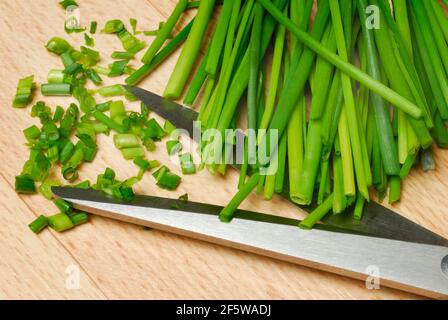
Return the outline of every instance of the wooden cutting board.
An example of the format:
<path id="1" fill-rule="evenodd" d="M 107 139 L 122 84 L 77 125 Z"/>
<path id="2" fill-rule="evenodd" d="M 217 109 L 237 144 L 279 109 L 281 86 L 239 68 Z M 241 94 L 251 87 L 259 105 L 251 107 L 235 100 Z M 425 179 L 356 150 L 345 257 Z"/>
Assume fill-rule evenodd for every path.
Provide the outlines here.
<path id="1" fill-rule="evenodd" d="M 0 299 L 28 298 L 141 299 L 341 299 L 414 299 L 418 296 L 386 288 L 367 290 L 363 282 L 177 236 L 96 217 L 88 224 L 61 235 L 48 229 L 37 236 L 28 231 L 27 224 L 38 215 L 56 213 L 55 206 L 40 196 L 17 196 L 13 189 L 14 180 L 28 156 L 22 133 L 23 129 L 38 122 L 29 115 L 30 109 L 24 110 L 12 109 L 11 102 L 19 78 L 34 74 L 38 84 L 46 82 L 47 72 L 52 68 L 62 68 L 59 58 L 47 52 L 43 45 L 54 35 L 66 38 L 76 46 L 83 44 L 83 34 L 66 35 L 63 28 L 64 12 L 55 1 L 38 0 L 23 2 L 5 0 L 0 2 L 0 69 L 2 73 L 0 80 L 0 148 L 2 156 L 0 163 L 0 239 Z M 405 183 L 402 203 L 393 208 L 403 215 L 443 236 L 448 238 L 448 181 L 448 152 L 436 150 L 437 170 L 428 174 L 416 169 Z M 93 20 L 98 21 L 99 31 L 107 19 L 117 18 L 127 22 L 131 17 L 138 18 L 140 28 L 148 30 L 157 28 L 160 21 L 165 20 L 176 4 L 175 0 L 149 0 L 105 1 L 79 0 L 81 22 L 86 26 Z M 225 179 L 203 171 L 191 177 L 184 177 L 178 192 L 165 192 L 157 188 L 150 174 L 136 187 L 139 193 L 173 197 L 188 193 L 192 201 L 225 204 L 236 191 L 237 172 L 230 171 Z M 94 163 L 82 166 L 81 179 L 93 179 L 108 166 L 117 170 L 119 177 L 125 178 L 136 174 L 135 166 L 123 159 L 113 146 L 110 137 L 99 137 L 100 151 Z M 268 203 L 260 197 L 253 196 L 244 203 L 244 208 L 302 219 L 305 214 L 279 197 Z M 161 93 L 177 58 L 177 54 L 142 83 L 142 87 Z M 103 54 L 101 66 L 111 62 L 110 53 L 122 48 L 116 36 L 96 34 L 94 47 Z M 176 166 L 169 164 L 164 145 L 160 143 L 157 152 L 147 156 L 152 159 L 159 159 L 176 171 Z M 44 98 L 53 108 L 57 105 L 67 106 L 71 99 Z M 186 24 L 194 12 L 190 12 L 181 24 Z M 149 43 L 153 38 L 145 37 Z M 35 102 L 43 97 L 37 96 Z"/>

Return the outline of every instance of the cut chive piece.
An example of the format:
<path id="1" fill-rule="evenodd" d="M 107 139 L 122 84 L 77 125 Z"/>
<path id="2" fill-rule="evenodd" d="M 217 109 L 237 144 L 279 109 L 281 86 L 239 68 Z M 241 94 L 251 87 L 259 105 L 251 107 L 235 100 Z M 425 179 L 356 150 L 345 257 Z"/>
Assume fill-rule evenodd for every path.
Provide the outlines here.
<path id="1" fill-rule="evenodd" d="M 30 127 L 29 127 L 24 130 L 23 131 L 25 138 L 29 141 L 35 140 L 36 139 L 40 137 L 41 133 L 38 127 L 34 125 Z"/>
<path id="2" fill-rule="evenodd" d="M 121 152 L 123 156 L 126 160 L 133 160 L 138 157 L 143 157 L 144 155 L 144 150 L 140 147 L 135 147 L 131 148 L 127 148 L 121 149 Z"/>
<path id="3" fill-rule="evenodd" d="M 171 156 L 178 153 L 182 150 L 182 144 L 177 140 L 171 140 L 166 142 L 166 147 L 168 155 Z"/>
<path id="4" fill-rule="evenodd" d="M 61 213 L 48 217 L 49 226 L 57 232 L 62 232 L 70 229 L 74 227 L 74 226 L 72 222 L 68 216 L 64 213 Z"/>
<path id="5" fill-rule="evenodd" d="M 102 80 L 98 73 L 93 69 L 87 69 L 85 72 L 85 73 L 90 80 L 96 85 L 98 85 L 102 84 Z"/>
<path id="6" fill-rule="evenodd" d="M 152 167 L 151 162 L 148 161 L 142 157 L 136 157 L 133 161 L 135 165 L 137 165 L 141 170 L 146 171 L 150 170 Z"/>
<path id="7" fill-rule="evenodd" d="M 28 176 L 26 175 L 20 175 L 15 177 L 15 191 L 20 194 L 32 194 L 36 192 L 36 189 L 34 181 Z"/>
<path id="8" fill-rule="evenodd" d="M 314 227 L 316 223 L 320 221 L 331 211 L 333 204 L 333 194 L 331 194 L 323 203 L 323 204 L 318 207 L 303 220 L 303 221 L 298 224 L 301 229 L 310 230 Z"/>
<path id="9" fill-rule="evenodd" d="M 99 94 L 103 97 L 107 97 L 122 96 L 124 95 L 126 91 L 124 87 L 122 85 L 116 84 L 114 85 L 108 86 L 100 88 L 98 91 Z"/>
<path id="10" fill-rule="evenodd" d="M 89 47 L 94 47 L 95 43 L 94 44 L 94 39 L 91 37 L 86 33 L 84 33 L 84 37 L 85 45 Z"/>
<path id="11" fill-rule="evenodd" d="M 60 198 L 54 201 L 54 203 L 60 211 L 61 212 L 66 214 L 70 214 L 73 210 L 73 205 L 64 200 Z"/>
<path id="12" fill-rule="evenodd" d="M 184 88 L 194 64 L 200 48 L 215 4 L 215 0 L 202 0 L 200 4 L 196 18 L 191 31 L 169 80 L 164 93 L 164 97 L 171 99 L 178 99 Z"/>
<path id="13" fill-rule="evenodd" d="M 54 199 L 53 198 L 52 187 L 58 187 L 62 185 L 57 181 L 53 180 L 48 180 L 48 179 L 44 181 L 39 188 L 40 193 L 47 199 L 50 200 Z"/>
<path id="14" fill-rule="evenodd" d="M 227 32 L 231 18 L 233 6 L 236 1 L 228 1 L 224 2 L 214 34 L 210 44 L 210 51 L 205 68 L 206 73 L 210 75 L 213 79 L 215 77 L 218 69 L 219 60 L 225 43 Z"/>
<path id="15" fill-rule="evenodd" d="M 195 174 L 196 172 L 196 165 L 195 165 L 191 154 L 189 153 L 184 153 L 186 154 L 179 155 L 179 158 L 181 166 L 182 173 L 185 175 L 190 174 Z"/>
<path id="16" fill-rule="evenodd" d="M 142 58 L 142 62 L 146 64 L 150 64 L 153 60 L 155 56 L 170 35 L 183 12 L 184 12 L 187 5 L 187 0 L 180 0 L 168 19 L 161 29 L 157 33 L 156 37 L 147 51 Z"/>
<path id="17" fill-rule="evenodd" d="M 174 191 L 178 186 L 180 184 L 181 178 L 175 174 L 171 172 L 170 171 L 166 166 L 162 166 L 159 170 L 156 171 L 153 175 L 157 182 L 157 185 L 162 188 L 167 190 Z"/>
<path id="18" fill-rule="evenodd" d="M 27 77 L 26 77 L 19 80 L 17 88 L 16 94 L 13 100 L 13 107 L 18 108 L 23 108 L 25 107 L 31 102 L 33 89 L 35 85 L 34 82 L 34 76 L 32 75 Z"/>
<path id="19" fill-rule="evenodd" d="M 111 77 L 115 77 L 123 75 L 125 73 L 125 69 L 127 66 L 129 62 L 129 60 L 119 60 L 121 61 L 116 61 L 110 65 L 109 66 L 110 71 L 108 76 Z"/>
<path id="20" fill-rule="evenodd" d="M 219 219 L 223 222 L 230 222 L 232 219 L 236 210 L 240 205 L 257 186 L 260 176 L 257 172 L 256 174 L 252 175 L 248 181 L 243 185 L 229 203 L 222 210 L 219 215 Z"/>
<path id="21" fill-rule="evenodd" d="M 92 67 L 92 71 L 93 70 L 99 74 L 106 76 L 108 76 L 109 72 L 110 72 L 109 68 L 104 67 L 95 65 L 95 66 Z"/>
<path id="22" fill-rule="evenodd" d="M 135 37 L 125 29 L 124 29 L 117 33 L 117 35 L 121 42 L 123 47 L 125 51 L 131 52 L 135 54 L 140 51 L 145 47 L 145 43 L 142 42 Z"/>
<path id="23" fill-rule="evenodd" d="M 170 135 L 178 129 L 169 121 L 167 119 L 164 124 L 164 127 L 163 128 L 166 133 Z"/>
<path id="24" fill-rule="evenodd" d="M 89 30 L 91 34 L 95 34 L 97 29 L 97 21 L 93 21 L 90 23 L 90 27 Z"/>
<path id="25" fill-rule="evenodd" d="M 130 148 L 138 147 L 140 146 L 138 138 L 133 134 L 118 134 L 113 137 L 115 147 L 119 149 Z"/>
<path id="26" fill-rule="evenodd" d="M 47 50 L 58 55 L 60 55 L 72 48 L 71 47 L 69 43 L 65 40 L 61 38 L 57 37 L 54 37 L 50 39 L 46 45 Z"/>
<path id="27" fill-rule="evenodd" d="M 43 230 L 49 225 L 49 222 L 48 218 L 42 215 L 41 215 L 27 226 L 35 233 L 38 234 Z"/>
<path id="28" fill-rule="evenodd" d="M 366 202 L 365 200 L 359 192 L 356 199 L 355 209 L 354 207 L 353 215 L 354 219 L 358 220 L 359 221 L 361 220 L 363 215 L 365 202 Z"/>
<path id="29" fill-rule="evenodd" d="M 65 78 L 66 76 L 64 72 L 64 70 L 59 70 L 53 69 L 49 71 L 47 78 L 48 83 L 64 83 Z"/>
<path id="30" fill-rule="evenodd" d="M 103 33 L 112 34 L 117 33 L 124 29 L 124 25 L 122 21 L 117 19 L 113 19 L 115 20 L 111 20 L 107 21 L 104 27 L 101 31 Z"/>
<path id="31" fill-rule="evenodd" d="M 140 31 L 137 31 L 137 25 L 138 21 L 134 18 L 130 18 L 129 22 L 131 26 L 132 30 L 132 34 L 135 35 L 141 33 Z"/>
<path id="32" fill-rule="evenodd" d="M 160 140 L 164 137 L 166 136 L 166 132 L 163 129 L 158 123 L 155 119 L 152 119 L 146 122 L 146 126 L 147 128 L 143 130 L 143 137 L 144 139 L 148 138 L 156 140 Z"/>
<path id="33" fill-rule="evenodd" d="M 117 100 L 119 101 L 114 101 L 110 103 L 110 116 L 112 119 L 116 119 L 118 117 L 122 117 L 126 116 L 126 112 L 124 104 L 122 100 Z"/>
<path id="34" fill-rule="evenodd" d="M 82 224 L 86 223 L 89 221 L 89 217 L 87 213 L 81 212 L 76 212 L 72 214 L 69 217 L 74 226 L 78 226 Z"/>
<path id="35" fill-rule="evenodd" d="M 62 83 L 50 83 L 46 84 L 41 85 L 41 91 L 44 96 L 70 96 L 71 94 L 71 86 L 70 84 Z"/>
<path id="36" fill-rule="evenodd" d="M 99 121 L 104 124 L 108 126 L 108 128 L 117 132 L 121 134 L 123 134 L 127 131 L 125 127 L 122 125 L 116 122 L 107 116 L 103 113 L 97 110 L 96 110 L 92 112 L 92 115 Z"/>
<path id="37" fill-rule="evenodd" d="M 128 77 L 125 81 L 128 85 L 135 85 L 141 81 L 154 70 L 158 66 L 164 61 L 183 43 L 188 36 L 193 25 L 194 18 L 180 33 L 163 48 L 160 51 L 154 58 L 151 64 L 145 64 Z"/>
<path id="38" fill-rule="evenodd" d="M 130 52 L 123 51 L 125 52 L 119 51 L 114 51 L 111 56 L 114 59 L 119 59 L 128 60 L 132 59 L 135 55 L 134 53 Z"/>

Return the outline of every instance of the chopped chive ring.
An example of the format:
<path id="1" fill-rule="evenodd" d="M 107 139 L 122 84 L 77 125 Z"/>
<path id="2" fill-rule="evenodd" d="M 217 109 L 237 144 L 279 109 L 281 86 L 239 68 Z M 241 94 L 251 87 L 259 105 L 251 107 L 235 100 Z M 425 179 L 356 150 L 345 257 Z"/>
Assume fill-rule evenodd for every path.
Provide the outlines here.
<path id="1" fill-rule="evenodd" d="M 44 96 L 69 96 L 71 95 L 71 91 L 72 89 L 70 84 L 62 83 L 49 83 L 47 84 L 43 84 L 41 87 L 41 91 Z"/>
<path id="2" fill-rule="evenodd" d="M 119 149 L 130 148 L 139 147 L 140 145 L 138 138 L 133 134 L 116 134 L 113 139 L 114 141 L 115 147 Z"/>
<path id="3" fill-rule="evenodd" d="M 73 207 L 71 204 L 64 200 L 59 198 L 54 201 L 54 203 L 62 213 L 69 214 L 73 211 Z"/>
<path id="4" fill-rule="evenodd" d="M 195 174 L 196 172 L 196 165 L 195 165 L 191 154 L 190 153 L 186 153 L 186 154 L 179 155 L 180 165 L 181 163 L 181 169 L 183 174 Z"/>
<path id="5" fill-rule="evenodd" d="M 42 215 L 41 215 L 27 226 L 35 233 L 38 234 L 46 228 L 49 224 L 49 219 Z"/>
<path id="6" fill-rule="evenodd" d="M 170 190 L 172 191 L 176 189 L 180 183 L 181 179 L 180 177 L 170 171 L 166 166 L 162 166 L 160 169 L 153 173 L 153 175 L 156 180 L 158 186 L 164 189 Z"/>
<path id="7" fill-rule="evenodd" d="M 57 37 L 54 37 L 50 39 L 46 45 L 47 50 L 53 53 L 60 55 L 66 52 L 71 49 L 71 47 L 69 43 L 65 40 L 61 38 Z"/>
<path id="8" fill-rule="evenodd" d="M 74 226 L 78 226 L 82 224 L 86 223 L 89 221 L 89 217 L 87 213 L 81 212 L 75 212 L 69 216 L 70 219 Z"/>
<path id="9" fill-rule="evenodd" d="M 74 225 L 70 218 L 64 213 L 61 213 L 48 217 L 49 226 L 57 232 L 63 232 L 67 230 L 71 229 L 75 226 Z"/>
<path id="10" fill-rule="evenodd" d="M 35 84 L 34 83 L 34 76 L 32 75 L 21 79 L 20 78 L 17 88 L 16 94 L 13 101 L 13 107 L 18 108 L 24 108 L 30 103 L 32 99 L 32 95 Z"/>
<path id="11" fill-rule="evenodd" d="M 97 29 L 97 21 L 92 21 L 90 24 L 89 32 L 92 34 L 95 34 Z"/>
<path id="12" fill-rule="evenodd" d="M 132 148 L 127 148 L 121 149 L 121 152 L 123 156 L 126 160 L 133 160 L 136 158 L 145 156 L 144 155 L 144 150 L 140 147 L 130 147 Z"/>
<path id="13" fill-rule="evenodd" d="M 21 176 L 16 176 L 15 181 L 15 190 L 17 193 L 26 194 L 32 194 L 36 192 L 36 189 L 34 181 L 28 176 L 24 175 L 19 175 Z"/>
<path id="14" fill-rule="evenodd" d="M 166 142 L 166 149 L 169 156 L 171 156 L 178 153 L 182 150 L 182 144 L 177 140 L 170 140 Z"/>

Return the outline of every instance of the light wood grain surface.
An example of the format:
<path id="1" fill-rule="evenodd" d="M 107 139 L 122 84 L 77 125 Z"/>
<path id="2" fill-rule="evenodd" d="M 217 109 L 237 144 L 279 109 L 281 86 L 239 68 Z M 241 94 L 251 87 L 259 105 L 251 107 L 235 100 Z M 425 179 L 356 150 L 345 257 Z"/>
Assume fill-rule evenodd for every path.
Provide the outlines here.
<path id="1" fill-rule="evenodd" d="M 55 206 L 40 196 L 17 196 L 13 190 L 14 178 L 20 171 L 28 155 L 22 134 L 22 129 L 38 122 L 29 115 L 29 110 L 11 109 L 11 102 L 19 78 L 35 73 L 37 83 L 45 83 L 48 70 L 62 67 L 59 58 L 47 52 L 43 45 L 54 35 L 67 38 L 74 46 L 83 44 L 83 34 L 66 35 L 63 29 L 64 11 L 54 1 L 42 0 L 27 1 L 0 0 L 0 71 L 0 148 L 2 156 L 0 162 L 0 238 L 0 299 L 30 298 L 69 299 L 294 299 L 414 299 L 419 297 L 391 289 L 367 290 L 362 282 L 290 264 L 157 231 L 146 231 L 141 227 L 93 217 L 92 222 L 67 233 L 59 234 L 48 230 L 37 236 L 28 231 L 27 224 L 38 215 L 56 213 Z M 448 181 L 448 152 L 436 150 L 437 170 L 429 173 L 414 171 L 404 185 L 403 201 L 394 210 L 443 236 L 448 238 Z M 143 0 L 109 1 L 79 0 L 82 23 L 87 25 L 93 20 L 98 20 L 100 29 L 106 20 L 116 18 L 128 21 L 130 17 L 138 18 L 140 28 L 155 29 L 160 21 L 165 20 L 176 4 L 175 0 Z M 176 197 L 187 191 L 192 201 L 226 204 L 236 190 L 237 173 L 230 171 L 226 178 L 216 177 L 204 171 L 190 177 L 184 177 L 180 189 L 173 193 L 159 190 L 149 174 L 136 188 L 139 193 Z M 117 170 L 119 177 L 125 178 L 135 174 L 135 166 L 124 160 L 114 148 L 110 137 L 100 136 L 100 151 L 94 163 L 82 166 L 81 179 L 93 178 L 108 166 Z M 269 203 L 253 195 L 243 204 L 244 208 L 302 219 L 304 213 L 278 197 Z M 142 87 L 161 93 L 175 63 L 177 54 L 142 83 Z M 102 53 L 102 66 L 110 62 L 110 53 L 122 48 L 116 36 L 96 34 L 94 47 Z M 173 171 L 178 171 L 175 165 L 169 163 L 163 142 L 157 151 L 147 156 L 168 163 Z M 79 271 L 81 281 L 78 289 L 67 284 L 73 266 Z M 64 98 L 44 98 L 53 107 L 59 104 L 66 106 L 73 100 Z M 34 102 L 43 97 L 37 95 Z"/>

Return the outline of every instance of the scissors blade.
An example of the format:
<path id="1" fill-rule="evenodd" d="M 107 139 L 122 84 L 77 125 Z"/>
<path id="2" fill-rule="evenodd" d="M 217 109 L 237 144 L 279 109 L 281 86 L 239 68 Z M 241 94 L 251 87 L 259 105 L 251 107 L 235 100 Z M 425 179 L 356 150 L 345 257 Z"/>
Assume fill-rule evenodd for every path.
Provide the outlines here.
<path id="1" fill-rule="evenodd" d="M 323 222 L 327 225 L 346 230 L 359 234 L 367 234 L 376 237 L 420 243 L 436 245 L 448 246 L 448 240 L 389 209 L 373 202 L 365 205 L 363 220 L 359 221 L 353 219 L 350 210 L 342 214 L 336 215 L 328 215 Z M 167 100 L 160 96 L 144 89 L 136 87 L 127 87 L 130 92 L 151 109 L 160 116 L 173 123 L 177 128 L 186 130 L 190 133 L 190 137 L 194 137 L 198 135 L 193 135 L 193 123 L 197 118 L 197 112 L 172 101 Z M 280 195 L 295 205 L 306 211 L 310 212 L 314 208 L 310 207 L 299 206 L 290 199 L 289 194 L 289 187 L 287 184 L 285 189 Z"/>
<path id="2" fill-rule="evenodd" d="M 217 217 L 216 208 L 208 205 L 208 214 L 189 211 L 190 202 L 143 196 L 138 196 L 130 203 L 119 201 L 106 197 L 100 191 L 65 188 L 52 188 L 55 195 L 73 203 L 75 208 L 110 218 L 146 226 L 161 230 L 290 262 L 363 280 L 368 278 L 373 269 L 377 270 L 382 285 L 391 287 L 434 298 L 448 297 L 448 248 L 440 246 L 413 243 L 317 229 L 309 231 L 302 230 L 297 227 L 298 221 L 291 219 L 279 220 L 272 216 L 250 212 L 239 212 L 231 223 L 222 223 Z"/>

